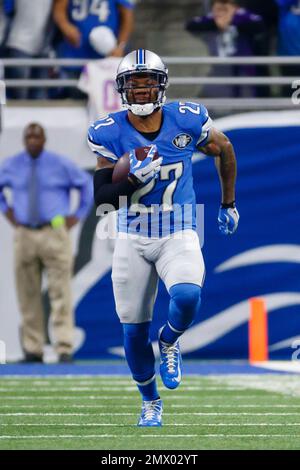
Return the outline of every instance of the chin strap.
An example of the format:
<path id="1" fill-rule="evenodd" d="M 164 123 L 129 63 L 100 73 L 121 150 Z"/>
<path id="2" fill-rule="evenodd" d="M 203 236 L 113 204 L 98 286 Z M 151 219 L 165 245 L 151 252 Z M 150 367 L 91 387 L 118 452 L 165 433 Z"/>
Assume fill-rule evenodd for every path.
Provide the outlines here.
<path id="1" fill-rule="evenodd" d="M 161 101 L 158 101 L 154 103 L 136 104 L 132 104 L 124 103 L 123 106 L 127 109 L 131 111 L 134 115 L 141 116 L 146 116 L 152 114 L 157 108 L 161 108 L 163 104 L 164 104 L 166 100 L 166 96 L 163 96 Z"/>
<path id="2" fill-rule="evenodd" d="M 155 105 L 154 103 L 147 103 L 142 105 L 138 104 L 131 104 L 127 106 L 130 111 L 134 114 L 140 116 L 146 116 L 152 114 L 157 107 L 159 107 L 159 105 Z"/>

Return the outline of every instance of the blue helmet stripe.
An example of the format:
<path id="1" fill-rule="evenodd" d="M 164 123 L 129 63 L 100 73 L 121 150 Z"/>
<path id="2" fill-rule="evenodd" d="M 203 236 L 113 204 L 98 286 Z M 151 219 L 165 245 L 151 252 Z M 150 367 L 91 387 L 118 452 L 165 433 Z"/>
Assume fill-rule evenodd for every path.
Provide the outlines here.
<path id="1" fill-rule="evenodd" d="M 144 49 L 139 49 L 137 52 L 137 65 L 145 65 L 146 61 L 146 50 Z"/>

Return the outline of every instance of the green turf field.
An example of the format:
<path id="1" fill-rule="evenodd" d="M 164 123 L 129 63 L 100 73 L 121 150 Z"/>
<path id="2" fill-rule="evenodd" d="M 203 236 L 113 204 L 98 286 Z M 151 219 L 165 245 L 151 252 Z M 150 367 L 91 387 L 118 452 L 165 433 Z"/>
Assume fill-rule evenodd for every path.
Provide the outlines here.
<path id="1" fill-rule="evenodd" d="M 185 450 L 220 449 L 300 449 L 300 378 L 294 375 L 261 375 L 233 376 L 186 377 L 177 391 L 169 392 L 160 385 L 160 390 L 164 403 L 164 428 L 137 428 L 136 424 L 140 409 L 140 399 L 135 387 L 128 377 L 104 377 L 24 378 L 13 377 L 0 379 L 0 449 L 147 449 Z"/>

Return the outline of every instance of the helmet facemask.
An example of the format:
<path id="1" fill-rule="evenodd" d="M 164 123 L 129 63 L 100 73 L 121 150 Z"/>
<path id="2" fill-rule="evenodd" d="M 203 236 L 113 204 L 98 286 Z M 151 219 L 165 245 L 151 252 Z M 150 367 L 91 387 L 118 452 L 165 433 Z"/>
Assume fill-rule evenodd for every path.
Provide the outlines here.
<path id="1" fill-rule="evenodd" d="M 123 106 L 130 110 L 134 114 L 140 116 L 146 116 L 152 114 L 154 110 L 160 108 L 166 100 L 165 93 L 168 83 L 167 75 L 164 71 L 146 70 L 138 70 L 123 72 L 117 76 L 117 91 L 121 94 Z"/>

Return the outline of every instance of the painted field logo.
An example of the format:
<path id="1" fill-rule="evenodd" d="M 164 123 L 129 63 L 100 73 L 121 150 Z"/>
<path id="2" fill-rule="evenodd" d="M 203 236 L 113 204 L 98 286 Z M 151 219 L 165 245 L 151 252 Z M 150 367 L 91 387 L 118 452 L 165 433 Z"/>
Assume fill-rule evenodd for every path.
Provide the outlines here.
<path id="1" fill-rule="evenodd" d="M 0 364 L 6 364 L 6 346 L 5 342 L 0 340 Z"/>
<path id="2" fill-rule="evenodd" d="M 193 140 L 191 136 L 187 134 L 178 134 L 173 140 L 173 145 L 179 149 L 183 149 L 187 147 L 192 141 Z"/>

